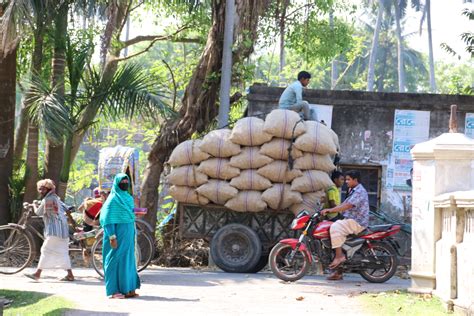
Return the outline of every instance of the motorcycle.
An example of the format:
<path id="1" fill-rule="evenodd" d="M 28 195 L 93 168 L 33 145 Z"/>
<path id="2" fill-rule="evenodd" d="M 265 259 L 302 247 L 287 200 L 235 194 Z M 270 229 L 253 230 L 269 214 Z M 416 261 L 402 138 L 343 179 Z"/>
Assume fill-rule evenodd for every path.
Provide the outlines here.
<path id="1" fill-rule="evenodd" d="M 269 264 L 272 271 L 279 279 L 290 282 L 296 281 L 305 276 L 314 262 L 322 265 L 323 271 L 327 269 L 334 257 L 329 234 L 333 222 L 325 220 L 319 210 L 311 216 L 308 211 L 304 210 L 297 215 L 291 224 L 291 230 L 303 230 L 299 239 L 291 238 L 282 240 L 274 246 L 269 255 Z M 390 279 L 396 271 L 398 265 L 397 243 L 389 237 L 396 234 L 401 230 L 401 225 L 391 224 L 370 226 L 359 234 L 349 236 L 342 247 L 347 260 L 339 266 L 343 271 L 359 273 L 364 279 L 372 283 L 383 283 Z"/>

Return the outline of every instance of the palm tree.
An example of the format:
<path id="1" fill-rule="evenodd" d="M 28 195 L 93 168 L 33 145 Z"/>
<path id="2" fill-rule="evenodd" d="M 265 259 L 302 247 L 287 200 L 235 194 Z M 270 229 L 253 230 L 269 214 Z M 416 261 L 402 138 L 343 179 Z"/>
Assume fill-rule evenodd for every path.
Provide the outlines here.
<path id="1" fill-rule="evenodd" d="M 422 31 L 422 26 L 424 22 L 426 16 L 427 24 L 428 40 L 429 56 L 430 84 L 430 88 L 431 92 L 435 93 L 437 89 L 436 84 L 435 76 L 434 61 L 433 48 L 432 39 L 431 16 L 431 0 L 425 0 L 424 10 L 422 16 L 420 23 L 420 36 Z"/>
<path id="2" fill-rule="evenodd" d="M 382 24 L 383 14 L 386 8 L 386 3 L 382 0 L 378 0 L 377 15 L 376 24 L 374 30 L 372 44 L 370 52 L 370 55 L 368 67 L 367 82 L 367 91 L 373 91 L 374 87 L 375 73 L 375 61 L 377 57 L 379 36 Z M 370 1 L 368 5 L 371 5 Z"/>

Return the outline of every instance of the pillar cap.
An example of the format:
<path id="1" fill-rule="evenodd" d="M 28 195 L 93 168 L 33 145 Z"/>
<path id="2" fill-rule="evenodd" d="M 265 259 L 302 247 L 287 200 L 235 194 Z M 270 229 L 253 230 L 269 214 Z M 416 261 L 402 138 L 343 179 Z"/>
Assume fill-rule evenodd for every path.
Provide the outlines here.
<path id="1" fill-rule="evenodd" d="M 411 149 L 411 153 L 414 160 L 426 160 L 438 158 L 439 159 L 474 159 L 474 140 L 461 133 L 444 133 L 438 137 L 422 143 L 417 144 Z"/>
<path id="2" fill-rule="evenodd" d="M 433 199 L 434 207 L 442 208 L 449 207 L 453 204 L 458 207 L 463 208 L 474 208 L 474 189 L 469 191 L 459 191 L 444 193 L 437 196 Z"/>

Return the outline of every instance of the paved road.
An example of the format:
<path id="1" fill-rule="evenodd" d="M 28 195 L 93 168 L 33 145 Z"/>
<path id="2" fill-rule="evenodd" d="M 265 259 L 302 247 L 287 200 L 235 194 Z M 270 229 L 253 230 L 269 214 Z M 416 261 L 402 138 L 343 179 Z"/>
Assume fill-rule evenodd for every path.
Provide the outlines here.
<path id="1" fill-rule="evenodd" d="M 270 273 L 266 272 L 255 274 L 231 274 L 218 271 L 202 271 L 184 268 L 159 268 L 153 267 L 141 272 L 142 287 L 139 291 L 140 298 L 121 300 L 111 300 L 106 297 L 103 282 L 92 269 L 74 269 L 77 280 L 73 282 L 62 282 L 57 279 L 65 272 L 59 271 L 43 271 L 44 277 L 38 282 L 28 279 L 21 274 L 9 276 L 0 275 L 0 288 L 45 292 L 60 295 L 76 303 L 76 309 L 67 311 L 66 315 L 182 315 L 186 314 L 197 315 L 312 315 L 320 313 L 330 313 L 334 315 L 366 315 L 356 296 L 363 292 L 378 292 L 408 288 L 409 281 L 394 277 L 385 284 L 370 284 L 357 275 L 346 276 L 344 282 L 326 281 L 323 276 L 308 276 L 295 283 L 286 283 L 277 279 Z M 25 272 L 33 272 L 32 268 Z"/>

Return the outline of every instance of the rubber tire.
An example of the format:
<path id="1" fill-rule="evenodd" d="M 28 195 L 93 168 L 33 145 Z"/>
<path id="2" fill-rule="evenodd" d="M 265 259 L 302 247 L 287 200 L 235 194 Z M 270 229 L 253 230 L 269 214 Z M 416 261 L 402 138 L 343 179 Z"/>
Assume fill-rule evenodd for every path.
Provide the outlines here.
<path id="1" fill-rule="evenodd" d="M 137 267 L 138 272 L 140 272 L 147 268 L 150 263 L 154 257 L 155 253 L 155 246 L 150 234 L 143 230 L 137 229 L 137 245 L 139 248 L 140 256 L 140 260 L 138 260 Z"/>
<path id="2" fill-rule="evenodd" d="M 269 261 L 269 255 L 267 254 L 261 256 L 257 264 L 252 270 L 248 271 L 248 273 L 257 273 L 261 271 L 262 269 L 266 267 Z"/>
<path id="3" fill-rule="evenodd" d="M 385 248 L 385 252 L 386 251 L 392 256 L 393 260 L 392 265 L 387 273 L 382 277 L 373 277 L 365 270 L 358 273 L 366 280 L 371 283 L 383 283 L 387 281 L 392 278 L 396 271 L 398 266 L 398 261 L 399 261 L 396 250 L 389 244 L 384 242 L 372 242 L 372 247 Z M 368 250 L 368 248 L 365 244 L 360 251 Z"/>
<path id="4" fill-rule="evenodd" d="M 26 245 L 28 249 L 23 252 L 28 251 L 28 255 L 23 257 L 26 259 L 21 264 L 21 265 L 16 267 L 16 269 L 5 269 L 2 267 L 0 267 L 0 274 L 14 274 L 19 272 L 29 266 L 36 256 L 36 251 L 35 244 L 29 232 L 23 229 L 6 225 L 1 227 L 0 226 L 0 231 L 9 231 L 17 233 L 19 237 L 24 239 L 26 241 Z M 0 256 L 12 256 L 12 253 L 8 252 L 4 252 L 0 252 Z"/>
<path id="5" fill-rule="evenodd" d="M 291 277 L 283 273 L 279 270 L 277 266 L 276 259 L 281 251 L 291 247 L 290 245 L 281 243 L 277 243 L 273 248 L 270 253 L 269 258 L 269 264 L 272 271 L 275 276 L 284 281 L 289 282 L 293 282 L 298 280 L 305 276 L 308 272 L 311 267 L 311 263 L 306 252 L 299 250 L 298 252 L 303 255 L 304 259 L 304 264 L 301 270 L 295 276 Z"/>
<path id="6" fill-rule="evenodd" d="M 262 255 L 262 244 L 256 232 L 247 226 L 240 224 L 233 223 L 220 228 L 212 238 L 210 246 L 210 252 L 211 258 L 217 266 L 225 272 L 236 273 L 248 273 L 255 269 Z M 231 245 L 227 244 L 236 238 L 241 242 L 240 246 L 244 248 L 244 258 L 241 260 L 232 260 L 229 255 L 229 250 L 231 253 L 234 249 L 229 249 L 229 245 L 232 248 L 237 244 Z M 240 251 L 238 249 L 234 251 Z"/>

